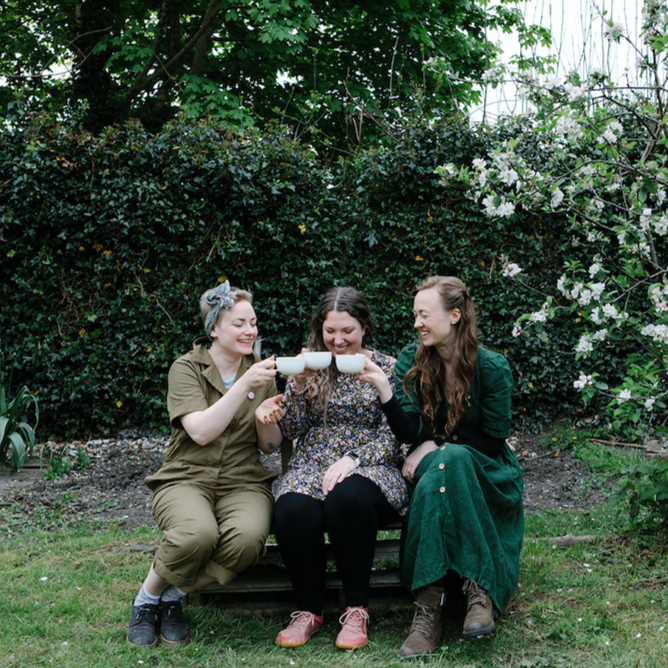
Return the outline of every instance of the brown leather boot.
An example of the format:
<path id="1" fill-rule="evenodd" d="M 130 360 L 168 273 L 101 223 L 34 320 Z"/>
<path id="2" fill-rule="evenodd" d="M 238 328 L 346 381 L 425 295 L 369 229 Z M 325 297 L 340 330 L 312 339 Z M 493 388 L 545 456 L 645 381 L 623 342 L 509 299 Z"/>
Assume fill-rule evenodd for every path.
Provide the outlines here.
<path id="1" fill-rule="evenodd" d="M 482 636 L 492 632 L 495 628 L 495 620 L 498 616 L 498 612 L 494 608 L 491 598 L 483 588 L 478 585 L 474 580 L 469 579 L 464 582 L 462 591 L 467 595 L 467 614 L 464 622 L 463 635 L 466 638 L 473 638 Z"/>
<path id="2" fill-rule="evenodd" d="M 445 597 L 444 588 L 428 586 L 420 590 L 415 603 L 417 607 L 409 633 L 399 652 L 399 656 L 403 658 L 413 658 L 425 654 L 429 654 L 433 652 L 442 633 L 441 612 Z"/>

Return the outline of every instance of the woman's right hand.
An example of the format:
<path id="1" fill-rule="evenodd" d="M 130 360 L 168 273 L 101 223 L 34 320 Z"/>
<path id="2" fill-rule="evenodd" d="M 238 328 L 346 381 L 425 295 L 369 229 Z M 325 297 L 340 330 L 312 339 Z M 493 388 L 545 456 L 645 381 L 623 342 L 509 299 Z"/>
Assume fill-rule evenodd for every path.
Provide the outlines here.
<path id="1" fill-rule="evenodd" d="M 402 475 L 411 483 L 415 483 L 414 475 L 419 465 L 426 455 L 436 450 L 439 446 L 432 440 L 424 442 L 413 451 L 405 460 L 402 469 Z"/>
<path id="2" fill-rule="evenodd" d="M 265 386 L 274 379 L 276 375 L 275 362 L 274 356 L 256 363 L 251 366 L 242 377 L 246 385 L 248 390 L 257 389 Z"/>

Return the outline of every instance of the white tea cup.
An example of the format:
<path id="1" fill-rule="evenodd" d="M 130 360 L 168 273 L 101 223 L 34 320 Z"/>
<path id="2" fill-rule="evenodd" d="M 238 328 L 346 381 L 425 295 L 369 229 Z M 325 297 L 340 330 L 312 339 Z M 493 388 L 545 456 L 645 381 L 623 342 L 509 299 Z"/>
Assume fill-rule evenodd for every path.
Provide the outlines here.
<path id="1" fill-rule="evenodd" d="M 305 359 L 302 357 L 277 357 L 275 360 L 277 370 L 285 375 L 291 375 L 301 373 L 305 368 Z"/>
<path id="2" fill-rule="evenodd" d="M 327 368 L 331 363 L 332 353 L 328 351 L 306 351 L 303 356 L 307 367 L 313 370 L 318 370 Z"/>
<path id="3" fill-rule="evenodd" d="M 339 371 L 353 374 L 361 372 L 365 365 L 366 355 L 357 353 L 359 354 L 336 355 L 336 364 Z"/>

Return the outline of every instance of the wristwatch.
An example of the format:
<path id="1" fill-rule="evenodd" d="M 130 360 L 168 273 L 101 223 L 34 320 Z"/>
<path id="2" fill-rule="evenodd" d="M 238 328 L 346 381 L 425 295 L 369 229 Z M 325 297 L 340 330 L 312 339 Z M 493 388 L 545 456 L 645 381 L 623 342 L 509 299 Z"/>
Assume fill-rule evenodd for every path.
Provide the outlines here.
<path id="1" fill-rule="evenodd" d="M 360 465 L 360 461 L 361 461 L 359 456 L 356 452 L 352 451 L 348 451 L 345 455 L 353 459 L 357 467 L 361 466 Z"/>

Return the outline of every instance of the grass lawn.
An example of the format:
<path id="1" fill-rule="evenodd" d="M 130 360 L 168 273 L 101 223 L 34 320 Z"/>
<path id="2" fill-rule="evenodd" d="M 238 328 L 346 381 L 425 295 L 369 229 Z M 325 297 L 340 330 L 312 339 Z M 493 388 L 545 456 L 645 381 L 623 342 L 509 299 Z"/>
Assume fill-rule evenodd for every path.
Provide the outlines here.
<path id="1" fill-rule="evenodd" d="M 130 601 L 146 573 L 152 557 L 144 547 L 157 544 L 160 533 L 150 529 L 128 532 L 114 525 L 64 527 L 58 531 L 41 529 L 40 522 L 10 531 L 11 509 L 0 509 L 0 583 L 3 596 L 0 611 L 0 667 L 46 666 L 89 667 L 125 666 L 244 667 L 279 667 L 406 666 L 396 655 L 412 616 L 411 610 L 371 609 L 370 644 L 354 653 L 335 649 L 337 613 L 329 615 L 324 630 L 303 647 L 293 650 L 275 647 L 274 639 L 289 615 L 240 614 L 212 604 L 198 608 L 185 606 L 194 641 L 186 647 L 142 649 L 131 646 L 124 640 Z M 461 613 L 448 615 L 445 635 L 435 655 L 415 661 L 410 665 L 451 666 L 456 668 L 517 667 L 657 668 L 668 665 L 668 552 L 665 536 L 625 533 L 615 512 L 603 504 L 591 511 L 544 511 L 527 517 L 519 586 L 492 636 L 467 642 L 461 639 Z M 568 533 L 596 537 L 567 548 L 556 547 L 548 538 Z"/>

